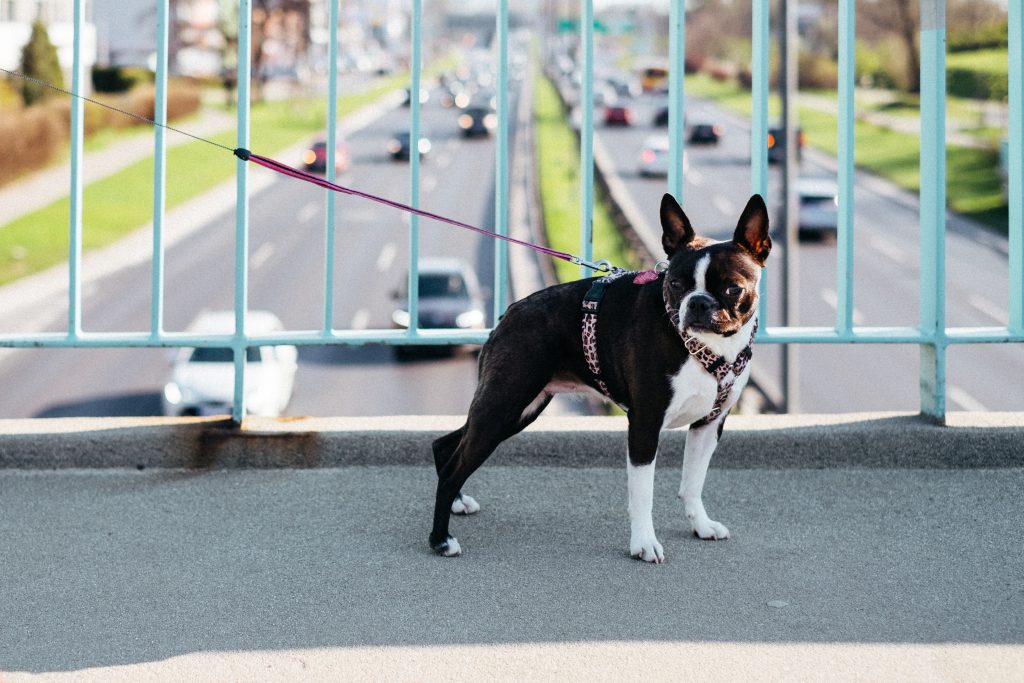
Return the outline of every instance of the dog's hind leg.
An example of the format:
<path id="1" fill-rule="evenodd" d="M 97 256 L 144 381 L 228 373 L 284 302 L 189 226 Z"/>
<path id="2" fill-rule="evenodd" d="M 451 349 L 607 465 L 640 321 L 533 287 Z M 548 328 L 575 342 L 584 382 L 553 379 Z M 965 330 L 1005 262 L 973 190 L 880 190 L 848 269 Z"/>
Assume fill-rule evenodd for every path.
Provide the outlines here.
<path id="1" fill-rule="evenodd" d="M 436 439 L 433 443 L 433 450 L 436 470 L 439 476 L 442 471 L 454 454 L 466 430 L 465 425 L 459 429 Z M 480 510 L 480 505 L 476 500 L 460 491 L 453 502 L 451 508 L 451 514 L 468 515 L 474 514 Z"/>

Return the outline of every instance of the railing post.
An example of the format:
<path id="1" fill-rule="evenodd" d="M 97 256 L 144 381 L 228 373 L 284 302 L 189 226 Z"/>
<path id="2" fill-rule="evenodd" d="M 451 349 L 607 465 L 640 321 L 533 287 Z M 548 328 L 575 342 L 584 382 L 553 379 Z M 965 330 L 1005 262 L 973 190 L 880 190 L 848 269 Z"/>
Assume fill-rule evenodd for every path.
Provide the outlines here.
<path id="1" fill-rule="evenodd" d="M 508 0 L 498 0 L 496 38 L 498 47 L 497 84 L 498 124 L 496 146 L 495 201 L 495 230 L 498 234 L 507 235 L 509 230 L 508 222 L 509 218 L 509 128 L 508 67 L 509 13 Z M 497 321 L 504 310 L 507 297 L 508 267 L 508 245 L 502 240 L 495 240 L 494 251 L 495 266 L 493 294 L 493 321 Z"/>
<path id="2" fill-rule="evenodd" d="M 752 51 L 751 122 L 751 192 L 762 196 L 767 202 L 768 172 L 767 149 L 767 134 L 769 67 L 769 16 L 770 0 L 753 0 L 752 9 Z M 768 324 L 767 299 L 768 271 L 763 269 L 759 287 L 759 321 L 761 330 L 765 330 Z"/>
<path id="3" fill-rule="evenodd" d="M 920 323 L 922 334 L 929 340 L 920 346 L 920 405 L 922 414 L 939 422 L 945 421 L 946 377 L 945 299 L 945 182 L 946 178 L 945 145 L 945 33 L 946 12 L 945 0 L 921 0 L 921 34 L 920 38 L 921 70 L 920 116 L 921 122 L 920 161 Z"/>
<path id="4" fill-rule="evenodd" d="M 419 209 L 420 199 L 420 157 L 419 152 L 420 130 L 421 46 L 422 0 L 412 0 L 412 17 L 411 54 L 410 113 L 411 117 L 409 150 L 410 158 L 410 205 Z M 408 287 L 409 335 L 414 336 L 418 334 L 419 325 L 418 314 L 419 294 L 418 296 L 419 266 L 419 217 L 411 213 L 409 237 L 410 258 Z"/>
<path id="5" fill-rule="evenodd" d="M 670 6 L 669 37 L 669 132 L 670 162 L 668 178 L 668 191 L 673 194 L 678 202 L 683 206 L 685 181 L 683 171 L 685 118 L 684 81 L 685 51 L 685 0 L 672 0 Z"/>
<path id="6" fill-rule="evenodd" d="M 582 8 L 580 24 L 581 40 L 581 49 L 583 61 L 580 105 L 582 116 L 580 133 L 581 167 L 580 177 L 581 187 L 581 238 L 580 255 L 585 261 L 593 262 L 593 207 L 594 167 L 593 144 L 593 108 L 594 104 L 593 81 L 593 39 L 594 23 L 593 0 L 582 0 Z M 581 277 L 589 277 L 592 273 L 591 269 L 581 265 Z"/>
<path id="7" fill-rule="evenodd" d="M 1008 11 L 1008 38 L 1009 120 L 1007 161 L 1009 200 L 1008 228 L 1009 236 L 1009 326 L 1011 333 L 1020 334 L 1024 331 L 1024 44 L 1024 4 L 1019 0 L 1010 0 Z"/>
<path id="8" fill-rule="evenodd" d="M 233 348 L 234 354 L 234 392 L 232 419 L 237 424 L 241 424 L 245 414 L 246 320 L 248 273 L 248 222 L 247 163 L 236 158 L 236 219 L 235 242 L 235 284 L 234 299 L 235 331 Z M 237 147 L 248 148 L 249 143 L 250 88 L 251 76 L 251 0 L 240 0 L 238 16 L 237 117 Z"/>
<path id="9" fill-rule="evenodd" d="M 337 77 L 339 0 L 330 0 L 329 7 L 328 82 L 326 177 L 331 183 L 336 181 L 337 112 Z M 333 329 L 335 242 L 335 193 L 325 189 L 325 253 L 323 334 L 329 335 Z"/>
<path id="10" fill-rule="evenodd" d="M 168 24 L 169 0 L 158 0 L 156 34 L 156 58 L 154 120 L 157 125 L 154 129 L 154 154 L 152 244 L 151 303 L 150 333 L 155 339 L 163 333 L 163 304 L 164 258 L 163 228 L 166 192 L 166 165 L 165 161 L 166 147 L 165 136 L 167 93 L 167 80 Z"/>
<path id="11" fill-rule="evenodd" d="M 836 246 L 837 256 L 836 288 L 837 294 L 837 313 L 836 330 L 840 335 L 850 336 L 853 325 L 853 286 L 854 268 L 853 257 L 854 177 L 855 143 L 853 112 L 854 108 L 855 50 L 855 0 L 839 0 L 838 31 L 839 49 L 838 102 L 838 216 Z"/>
<path id="12" fill-rule="evenodd" d="M 68 336 L 73 339 L 81 335 L 81 293 L 80 286 L 81 276 L 80 269 L 82 253 L 82 210 L 83 192 L 82 169 L 84 122 L 83 100 L 77 96 L 71 99 L 70 130 L 70 152 L 71 180 L 69 204 L 69 285 Z M 79 0 L 74 3 L 73 21 L 73 46 L 72 93 L 82 93 L 83 73 L 81 38 L 84 26 L 84 0 Z"/>

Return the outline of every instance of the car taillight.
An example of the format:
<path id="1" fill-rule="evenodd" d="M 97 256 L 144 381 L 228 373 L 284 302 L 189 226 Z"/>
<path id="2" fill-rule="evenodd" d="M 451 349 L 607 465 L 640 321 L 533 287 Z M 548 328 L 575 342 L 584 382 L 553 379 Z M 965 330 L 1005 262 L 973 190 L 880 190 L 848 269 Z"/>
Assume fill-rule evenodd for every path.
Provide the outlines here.
<path id="1" fill-rule="evenodd" d="M 805 137 L 803 131 L 801 130 L 802 131 L 798 131 L 798 145 L 799 147 L 803 147 L 805 143 Z"/>
<path id="2" fill-rule="evenodd" d="M 308 165 L 313 164 L 316 160 L 317 156 L 314 150 L 310 149 L 303 153 L 303 162 Z"/>
<path id="3" fill-rule="evenodd" d="M 472 126 L 473 120 L 471 116 L 467 114 L 464 114 L 458 117 L 458 124 L 463 130 L 468 129 Z"/>
<path id="4" fill-rule="evenodd" d="M 644 149 L 642 153 L 642 159 L 643 163 L 649 164 L 653 162 L 656 158 L 656 154 L 653 150 L 649 149 Z"/>
<path id="5" fill-rule="evenodd" d="M 768 135 L 768 148 L 770 149 L 774 147 L 775 145 L 776 140 L 774 134 L 770 133 Z"/>

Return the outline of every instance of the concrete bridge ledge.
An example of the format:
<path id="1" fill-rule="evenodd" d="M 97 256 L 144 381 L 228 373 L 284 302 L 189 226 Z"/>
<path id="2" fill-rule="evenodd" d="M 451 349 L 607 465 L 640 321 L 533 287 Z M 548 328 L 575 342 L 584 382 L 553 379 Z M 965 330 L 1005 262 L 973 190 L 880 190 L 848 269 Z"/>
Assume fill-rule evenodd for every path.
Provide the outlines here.
<path id="1" fill-rule="evenodd" d="M 432 466 L 430 443 L 434 438 L 461 425 L 462 416 L 401 416 L 397 417 L 249 418 L 240 430 L 217 418 L 69 418 L 0 421 L 0 467 L 26 469 L 101 468 L 260 468 L 395 465 Z M 975 468 L 1024 466 L 1024 413 L 951 413 L 943 427 L 910 413 L 854 413 L 831 415 L 767 415 L 730 417 L 712 468 L 820 468 L 833 467 Z M 579 467 L 619 467 L 625 462 L 627 420 L 623 417 L 543 417 L 524 432 L 502 445 L 491 460 L 501 464 Z M 658 465 L 680 465 L 686 430 L 673 430 L 664 435 Z"/>

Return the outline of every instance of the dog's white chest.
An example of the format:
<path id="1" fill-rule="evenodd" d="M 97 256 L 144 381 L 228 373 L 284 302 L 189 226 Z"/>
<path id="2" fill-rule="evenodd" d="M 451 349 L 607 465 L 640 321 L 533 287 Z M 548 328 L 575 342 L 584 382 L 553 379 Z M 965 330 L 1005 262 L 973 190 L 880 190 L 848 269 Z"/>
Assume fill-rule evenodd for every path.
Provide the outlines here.
<path id="1" fill-rule="evenodd" d="M 663 422 L 663 428 L 673 428 L 685 426 L 709 414 L 712 410 L 717 393 L 717 381 L 699 363 L 692 359 L 683 365 L 677 373 L 671 377 L 672 398 L 666 412 Z"/>

